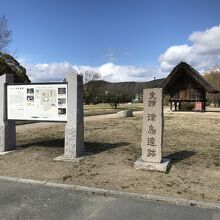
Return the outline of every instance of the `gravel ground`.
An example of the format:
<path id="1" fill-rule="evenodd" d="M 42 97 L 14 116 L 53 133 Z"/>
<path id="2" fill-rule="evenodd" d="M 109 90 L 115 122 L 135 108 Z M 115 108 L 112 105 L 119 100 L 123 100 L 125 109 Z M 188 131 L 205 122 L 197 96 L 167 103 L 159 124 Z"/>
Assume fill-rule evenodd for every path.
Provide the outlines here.
<path id="1" fill-rule="evenodd" d="M 141 113 L 136 114 L 133 118 L 118 118 L 114 115 L 96 116 L 85 117 L 85 159 L 78 164 L 74 163 L 53 161 L 53 159 L 63 153 L 64 139 L 64 123 L 38 123 L 22 125 L 17 126 L 17 150 L 9 154 L 0 157 L 0 175 L 31 179 L 42 180 L 95 187 L 107 189 L 123 190 L 125 191 L 159 195 L 165 195 L 183 198 L 216 202 L 220 201 L 220 135 L 220 113 L 211 112 L 203 113 L 172 113 L 166 110 L 165 115 L 164 147 L 163 152 L 164 157 L 171 158 L 173 163 L 171 170 L 168 174 L 144 171 L 134 169 L 133 164 L 140 157 L 141 151 L 140 145 L 141 139 L 142 121 L 142 117 Z"/>

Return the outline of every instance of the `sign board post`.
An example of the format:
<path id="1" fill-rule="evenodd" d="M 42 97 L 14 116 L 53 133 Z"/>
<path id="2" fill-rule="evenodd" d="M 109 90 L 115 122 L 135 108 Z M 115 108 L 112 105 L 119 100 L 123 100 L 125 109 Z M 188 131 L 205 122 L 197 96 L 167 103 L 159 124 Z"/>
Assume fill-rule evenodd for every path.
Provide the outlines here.
<path id="1" fill-rule="evenodd" d="M 65 129 L 65 144 L 64 157 L 71 158 L 76 158 L 82 156 L 84 149 L 84 128 L 83 107 L 83 78 L 81 75 L 73 74 L 67 74 L 66 78 L 68 83 L 68 111 L 69 113 L 67 117 L 67 123 Z"/>
<path id="2" fill-rule="evenodd" d="M 65 142 L 64 155 L 55 158 L 55 160 L 73 161 L 77 161 L 81 159 L 84 151 L 84 127 L 83 104 L 83 78 L 81 75 L 73 74 L 69 73 L 71 74 L 67 74 L 66 78 L 68 85 L 68 91 L 67 112 L 68 112 L 67 119 L 67 123 L 65 129 Z"/>
<path id="3" fill-rule="evenodd" d="M 136 161 L 134 165 L 137 169 L 150 170 L 165 172 L 170 168 L 171 160 L 162 158 L 162 153 L 161 152 L 163 144 L 163 131 L 164 125 L 163 120 L 164 122 L 163 109 L 163 101 L 162 88 L 155 88 L 153 89 L 144 89 L 144 114 L 143 119 L 142 140 L 141 144 L 142 150 L 142 155 L 140 159 Z"/>
<path id="4" fill-rule="evenodd" d="M 6 106 L 7 100 L 7 91 L 6 84 L 13 83 L 14 78 L 12 74 L 5 74 L 0 76 L 0 152 L 3 152 L 10 151 L 16 148 L 16 129 L 15 122 L 13 121 L 8 121 L 7 118 L 7 110 Z"/>

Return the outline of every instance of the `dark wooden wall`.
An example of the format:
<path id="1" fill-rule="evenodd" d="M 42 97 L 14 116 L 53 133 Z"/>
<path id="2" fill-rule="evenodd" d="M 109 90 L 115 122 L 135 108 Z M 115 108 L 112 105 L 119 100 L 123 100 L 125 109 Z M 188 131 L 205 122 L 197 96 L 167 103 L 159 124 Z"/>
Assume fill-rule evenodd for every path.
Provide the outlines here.
<path id="1" fill-rule="evenodd" d="M 205 100 L 206 98 L 206 93 L 205 91 L 193 78 L 186 74 L 179 72 L 177 77 L 176 77 L 171 81 L 167 87 L 168 89 L 168 90 L 164 92 L 170 96 L 172 100 Z"/>

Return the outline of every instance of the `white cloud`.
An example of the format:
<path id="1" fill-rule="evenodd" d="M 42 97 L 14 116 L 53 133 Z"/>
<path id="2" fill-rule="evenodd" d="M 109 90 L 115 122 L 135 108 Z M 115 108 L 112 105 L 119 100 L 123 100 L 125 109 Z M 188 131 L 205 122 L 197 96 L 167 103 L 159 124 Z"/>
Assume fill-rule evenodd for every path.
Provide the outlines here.
<path id="1" fill-rule="evenodd" d="M 73 65 L 67 62 L 59 62 L 61 63 L 41 64 L 23 64 L 27 71 L 27 73 L 32 82 L 49 82 L 62 81 L 65 77 L 66 73 L 75 71 L 79 73 L 82 73 L 87 70 L 92 70 L 101 74 L 103 80 L 106 80 L 111 82 L 136 81 L 148 81 L 153 79 L 153 77 L 159 78 L 161 77 L 161 73 L 159 68 L 148 68 L 132 66 L 122 65 L 117 65 L 113 63 L 107 63 L 100 66 L 93 67 L 91 66 L 81 66 Z"/>
<path id="2" fill-rule="evenodd" d="M 125 52 L 124 50 L 124 55 L 127 57 L 133 57 L 134 55 L 130 50 L 126 50 Z"/>
<path id="3" fill-rule="evenodd" d="M 207 30 L 198 32 L 194 32 L 190 35 L 188 39 L 191 43 L 191 45 L 183 44 L 185 45 L 178 45 L 169 47 L 164 53 L 160 55 L 159 59 L 161 68 L 163 72 L 168 72 L 180 62 L 183 61 L 187 62 L 199 71 L 203 71 L 208 69 L 220 62 L 220 24 L 219 26 L 215 26 Z"/>
<path id="4" fill-rule="evenodd" d="M 121 81 L 119 82 L 126 81 L 145 81 L 152 80 L 154 76 L 157 78 L 160 72 L 159 68 L 147 68 L 134 66 L 120 65 L 116 65 L 112 63 L 106 63 L 99 67 L 98 68 L 98 72 L 102 74 L 103 79 L 113 82 Z"/>
<path id="5" fill-rule="evenodd" d="M 59 62 L 61 63 L 42 64 L 41 63 L 37 64 L 23 64 L 23 65 L 26 69 L 27 74 L 33 83 L 34 82 L 56 82 L 63 81 L 64 78 L 66 73 L 74 71 L 74 66 L 67 62 Z"/>
<path id="6" fill-rule="evenodd" d="M 107 50 L 106 57 L 108 62 L 115 62 L 117 60 L 116 55 L 116 51 L 114 49 L 110 48 Z"/>

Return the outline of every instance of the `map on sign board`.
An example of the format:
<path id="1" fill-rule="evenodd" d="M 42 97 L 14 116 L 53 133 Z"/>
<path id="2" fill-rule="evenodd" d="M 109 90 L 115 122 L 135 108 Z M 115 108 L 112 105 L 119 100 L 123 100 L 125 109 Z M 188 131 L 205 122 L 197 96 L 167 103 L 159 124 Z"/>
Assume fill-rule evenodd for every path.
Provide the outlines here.
<path id="1" fill-rule="evenodd" d="M 67 121 L 67 84 L 32 84 L 28 85 L 7 85 L 7 114 L 8 120 L 25 120 L 58 121 Z"/>

